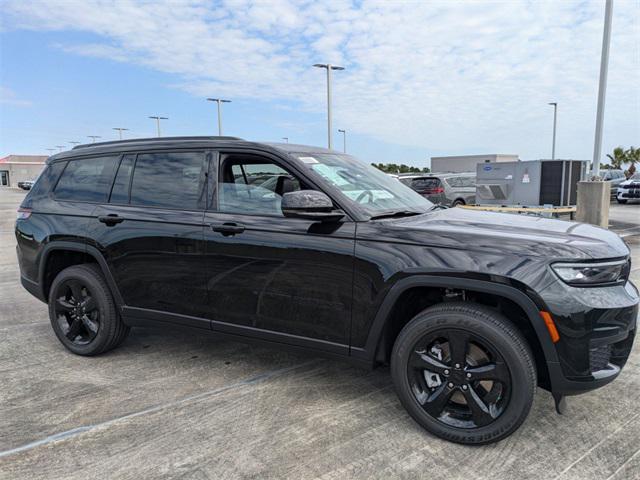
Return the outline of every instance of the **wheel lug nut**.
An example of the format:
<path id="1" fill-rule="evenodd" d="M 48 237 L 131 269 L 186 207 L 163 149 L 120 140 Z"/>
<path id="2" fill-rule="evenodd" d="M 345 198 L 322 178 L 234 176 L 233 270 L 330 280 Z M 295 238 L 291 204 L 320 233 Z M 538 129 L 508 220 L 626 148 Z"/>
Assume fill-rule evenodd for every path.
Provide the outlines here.
<path id="1" fill-rule="evenodd" d="M 460 368 L 460 364 L 456 363 L 455 366 L 456 369 L 459 369 Z"/>
<path id="2" fill-rule="evenodd" d="M 451 372 L 447 369 L 444 370 L 444 375 L 449 375 L 450 373 Z"/>
<path id="3" fill-rule="evenodd" d="M 471 376 L 471 373 L 467 373 L 466 376 L 467 378 L 471 378 L 472 374 Z"/>
<path id="4" fill-rule="evenodd" d="M 464 385 L 462 386 L 463 390 L 467 390 L 468 386 L 466 385 Z"/>
<path id="5" fill-rule="evenodd" d="M 454 386 L 454 385 L 451 381 L 449 384 L 448 382 L 448 387 L 451 388 L 455 387 Z"/>

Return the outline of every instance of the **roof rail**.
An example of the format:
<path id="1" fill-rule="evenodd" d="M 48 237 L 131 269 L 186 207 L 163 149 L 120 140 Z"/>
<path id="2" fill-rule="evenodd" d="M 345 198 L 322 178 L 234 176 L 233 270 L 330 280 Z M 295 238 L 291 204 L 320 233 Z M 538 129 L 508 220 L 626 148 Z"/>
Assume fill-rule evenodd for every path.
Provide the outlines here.
<path id="1" fill-rule="evenodd" d="M 175 136 L 173 137 L 158 137 L 136 138 L 129 139 L 90 143 L 77 145 L 72 148 L 72 150 L 80 149 L 99 146 L 108 145 L 127 144 L 145 142 L 156 142 L 179 141 L 187 140 L 185 141 L 222 140 L 245 140 L 241 138 L 232 136 Z"/>

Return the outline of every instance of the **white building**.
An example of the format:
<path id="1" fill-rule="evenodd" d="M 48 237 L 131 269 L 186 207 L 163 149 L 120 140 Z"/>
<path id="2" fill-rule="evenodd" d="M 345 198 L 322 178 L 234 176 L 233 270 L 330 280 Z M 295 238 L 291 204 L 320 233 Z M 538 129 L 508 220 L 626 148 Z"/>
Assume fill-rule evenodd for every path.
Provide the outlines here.
<path id="1" fill-rule="evenodd" d="M 40 155 L 9 155 L 0 159 L 0 187 L 17 187 L 18 182 L 29 180 L 34 180 L 38 176 L 45 166 L 45 162 L 48 157 Z"/>
<path id="2" fill-rule="evenodd" d="M 431 172 L 449 173 L 476 172 L 476 167 L 478 163 L 519 161 L 518 155 L 512 154 L 486 154 L 484 155 L 471 155 L 455 156 L 431 157 Z"/>

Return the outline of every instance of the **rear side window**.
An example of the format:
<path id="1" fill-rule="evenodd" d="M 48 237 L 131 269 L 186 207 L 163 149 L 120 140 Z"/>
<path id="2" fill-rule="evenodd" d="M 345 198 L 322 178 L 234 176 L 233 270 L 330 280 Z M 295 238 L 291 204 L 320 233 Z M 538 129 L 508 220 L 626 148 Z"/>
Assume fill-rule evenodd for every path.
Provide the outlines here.
<path id="1" fill-rule="evenodd" d="M 129 154 L 123 157 L 120 163 L 112 189 L 110 200 L 110 203 L 125 204 L 129 203 L 129 189 L 131 173 L 134 165 L 135 155 Z"/>
<path id="2" fill-rule="evenodd" d="M 131 191 L 131 198 L 130 203 L 134 205 L 173 208 L 185 210 L 203 208 L 204 204 L 204 197 L 203 152 L 163 152 L 150 154 L 139 154 L 135 163 Z"/>
<path id="3" fill-rule="evenodd" d="M 460 177 L 460 186 L 463 187 L 475 187 L 476 182 L 475 181 L 475 177 L 470 176 L 466 176 L 464 177 Z"/>
<path id="4" fill-rule="evenodd" d="M 111 156 L 107 157 L 99 157 L 76 160 L 69 161 L 60 178 L 54 191 L 54 195 L 56 199 L 78 201 L 105 202 L 109 194 L 115 168 L 117 164 L 118 156 Z"/>

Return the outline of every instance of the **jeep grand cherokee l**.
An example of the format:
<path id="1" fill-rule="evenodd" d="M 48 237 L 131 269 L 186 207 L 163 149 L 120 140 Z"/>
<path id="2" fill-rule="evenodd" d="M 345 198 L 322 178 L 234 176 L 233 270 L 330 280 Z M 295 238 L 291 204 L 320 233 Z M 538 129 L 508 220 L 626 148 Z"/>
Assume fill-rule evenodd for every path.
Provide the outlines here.
<path id="1" fill-rule="evenodd" d="M 66 349 L 80 355 L 95 355 L 120 345 L 133 325 L 178 325 L 213 331 L 237 339 L 253 339 L 340 357 L 371 367 L 388 362 L 399 399 L 413 418 L 430 432 L 452 441 L 471 444 L 491 443 L 505 437 L 521 426 L 531 407 L 536 385 L 551 391 L 560 412 L 564 396 L 599 388 L 616 378 L 628 358 L 636 329 L 639 293 L 629 280 L 630 250 L 616 234 L 587 224 L 496 213 L 440 208 L 398 181 L 352 157 L 326 149 L 288 144 L 260 144 L 227 137 L 183 137 L 131 140 L 79 146 L 49 158 L 45 170 L 20 207 L 15 229 L 22 285 L 48 305 L 52 329 Z"/>

